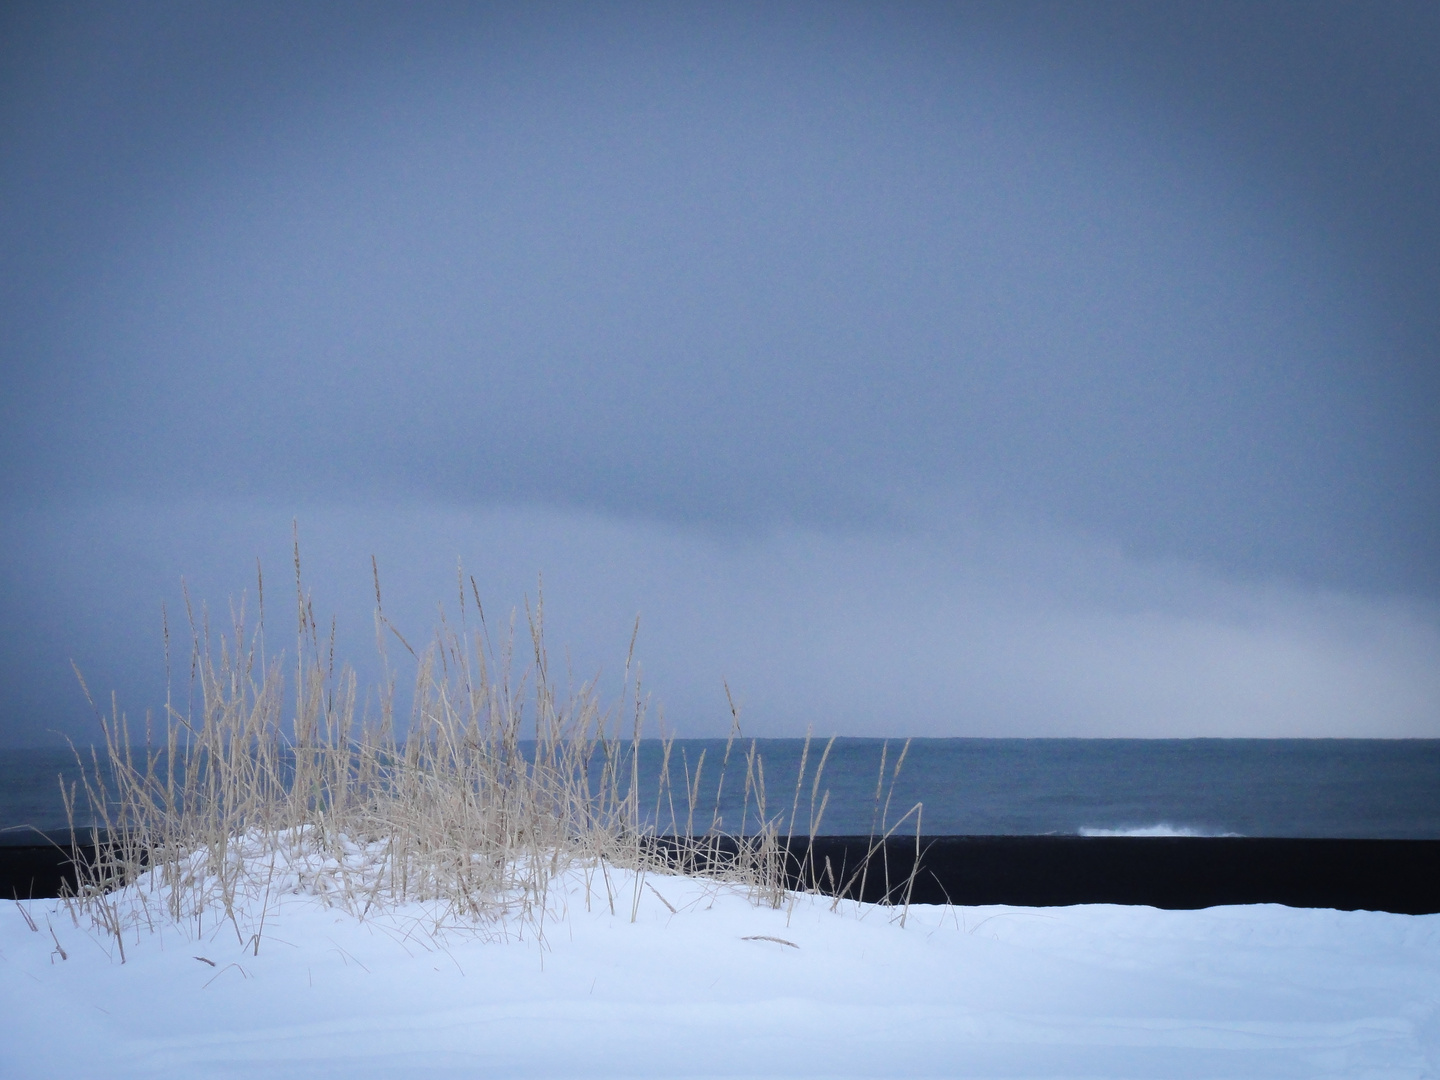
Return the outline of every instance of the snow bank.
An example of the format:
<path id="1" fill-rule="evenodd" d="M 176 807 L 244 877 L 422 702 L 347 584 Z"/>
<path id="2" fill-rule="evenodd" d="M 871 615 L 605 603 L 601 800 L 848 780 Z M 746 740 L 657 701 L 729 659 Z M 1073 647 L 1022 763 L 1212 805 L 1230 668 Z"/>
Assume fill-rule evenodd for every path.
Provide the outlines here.
<path id="1" fill-rule="evenodd" d="M 661 1077 L 1103 1076 L 1108 1077 L 1419 1077 L 1440 1075 L 1440 917 L 1252 906 L 1178 912 L 1108 906 L 1039 909 L 913 907 L 902 927 L 898 910 L 800 896 L 780 910 L 755 905 L 743 889 L 690 879 L 635 874 L 573 868 L 553 882 L 541 917 L 468 928 L 449 924 L 440 907 L 415 904 L 361 919 L 310 894 L 270 897 L 258 954 L 229 921 L 207 923 L 200 935 L 166 924 L 127 930 L 123 964 L 114 937 L 75 921 L 57 901 L 6 903 L 0 913 L 0 1073 L 5 1076 L 200 1077 L 592 1076 Z"/>

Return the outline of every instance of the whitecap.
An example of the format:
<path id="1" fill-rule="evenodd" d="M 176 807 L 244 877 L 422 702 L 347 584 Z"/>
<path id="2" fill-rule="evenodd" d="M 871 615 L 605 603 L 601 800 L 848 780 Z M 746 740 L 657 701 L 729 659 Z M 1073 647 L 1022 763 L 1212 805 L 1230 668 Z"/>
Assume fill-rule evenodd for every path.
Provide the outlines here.
<path id="1" fill-rule="evenodd" d="M 1093 825 L 1080 825 L 1080 837 L 1238 837 L 1241 832 L 1216 832 L 1205 829 L 1192 828 L 1187 825 L 1170 825 L 1164 822 L 1154 825 L 1129 825 L 1129 827 L 1112 829 L 1091 827 Z"/>

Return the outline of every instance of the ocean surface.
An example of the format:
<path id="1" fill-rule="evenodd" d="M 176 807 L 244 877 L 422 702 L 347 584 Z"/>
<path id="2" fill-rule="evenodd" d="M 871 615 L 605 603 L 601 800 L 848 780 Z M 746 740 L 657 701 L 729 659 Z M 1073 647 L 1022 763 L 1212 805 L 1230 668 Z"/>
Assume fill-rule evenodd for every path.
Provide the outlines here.
<path id="1" fill-rule="evenodd" d="M 705 828 L 718 817 L 725 831 L 749 831 L 757 821 L 753 784 L 747 797 L 746 776 L 764 773 L 765 817 L 797 833 L 864 834 L 898 825 L 897 833 L 935 835 L 1099 834 L 1440 839 L 1440 740 L 1296 740 L 966 739 L 913 739 L 897 775 L 895 768 L 904 740 L 836 739 L 816 783 L 823 742 L 772 738 L 751 742 L 735 742 L 720 780 L 725 740 L 678 740 L 671 745 L 667 786 L 659 781 L 663 751 L 656 741 L 643 743 L 639 768 L 646 816 L 664 831 Z M 67 823 L 59 783 L 77 780 L 75 756 L 68 750 L 0 750 L 0 843 L 32 843 L 33 829 L 63 831 Z M 693 815 L 684 792 L 695 791 Z"/>

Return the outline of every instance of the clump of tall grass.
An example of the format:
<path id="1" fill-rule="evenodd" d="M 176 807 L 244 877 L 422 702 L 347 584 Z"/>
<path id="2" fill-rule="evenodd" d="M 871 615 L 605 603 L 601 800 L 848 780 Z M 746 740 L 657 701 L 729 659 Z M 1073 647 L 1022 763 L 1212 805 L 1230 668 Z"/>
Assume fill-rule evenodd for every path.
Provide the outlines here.
<path id="1" fill-rule="evenodd" d="M 785 830 L 766 804 L 764 764 L 754 745 L 740 745 L 736 710 L 708 823 L 695 831 L 704 755 L 685 772 L 677 808 L 667 739 L 654 806 L 641 806 L 640 745 L 646 729 L 646 703 L 631 646 L 619 699 L 603 704 L 595 682 L 558 684 L 545 642 L 541 597 L 516 636 L 516 613 L 498 641 L 492 637 L 473 579 L 460 582 L 458 624 L 442 618 L 430 643 L 417 651 L 384 616 L 376 571 L 376 633 L 383 673 L 381 686 L 362 701 L 354 669 L 336 663 L 334 624 L 323 636 L 302 583 L 296 546 L 296 653 L 267 657 L 264 636 L 264 581 L 257 577 L 260 617 L 252 629 L 242 600 L 218 634 L 189 605 L 191 691 L 185 709 L 169 699 L 157 732 L 148 720 L 141 744 L 117 709 L 100 717 L 104 756 L 93 750 L 82 790 L 67 793 L 69 807 L 84 797 L 97 824 L 70 903 L 112 933 L 122 952 L 126 924 L 182 924 L 199 934 L 224 922 L 258 951 L 271 902 L 288 893 L 304 893 L 362 916 L 418 900 L 442 923 L 475 925 L 512 916 L 543 919 L 549 888 L 558 875 L 579 868 L 605 904 L 634 915 L 644 874 L 657 870 L 702 874 L 749 888 L 757 901 L 779 907 L 791 887 L 823 887 L 817 869 L 792 854 L 804 783 L 809 778 L 809 837 L 819 829 L 828 795 L 820 790 L 826 752 L 807 778 L 808 741 Z M 408 723 L 400 730 L 387 639 L 401 644 L 416 669 Z M 719 794 L 736 748 L 744 763 L 744 812 L 729 830 L 719 814 Z M 616 868 L 633 871 L 624 898 L 610 875 Z"/>

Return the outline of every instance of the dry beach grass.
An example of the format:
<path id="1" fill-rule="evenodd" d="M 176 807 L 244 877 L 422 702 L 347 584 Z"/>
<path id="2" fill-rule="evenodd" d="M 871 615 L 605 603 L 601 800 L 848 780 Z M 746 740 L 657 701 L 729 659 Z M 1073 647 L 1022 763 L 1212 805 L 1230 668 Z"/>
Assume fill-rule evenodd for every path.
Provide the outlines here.
<path id="1" fill-rule="evenodd" d="M 1435 1076 L 1440 917 L 1290 909 L 1271 904 L 1183 912 L 1101 905 L 1046 909 L 906 904 L 911 881 L 895 881 L 889 908 L 822 895 L 858 875 L 885 875 L 882 857 L 840 869 L 812 862 L 808 837 L 824 823 L 827 745 L 809 746 L 783 798 L 766 799 L 764 760 L 738 733 L 697 761 L 665 739 L 640 753 L 647 709 L 633 664 L 615 701 L 552 677 L 539 603 L 492 641 L 471 585 L 469 599 L 424 649 L 411 649 L 377 609 L 377 629 L 396 654 L 397 669 L 366 699 L 297 590 L 298 653 L 267 657 L 261 617 L 252 631 L 239 608 L 213 637 L 202 609 L 190 625 L 194 707 L 171 707 L 150 741 L 112 708 L 72 806 L 97 812 L 96 857 L 81 868 L 79 888 L 60 900 L 17 900 L 0 929 L 0 1009 L 10 1022 L 0 1045 L 0 1074 L 133 1077 L 654 1076 Z M 885 832 L 900 754 L 888 754 L 876 784 L 874 854 Z M 416 693 L 397 723 L 394 684 L 413 668 Z"/>
<path id="2" fill-rule="evenodd" d="M 294 656 L 266 656 L 263 578 L 257 578 L 260 615 L 252 628 L 241 601 L 220 633 L 188 605 L 191 707 L 168 701 L 162 725 L 147 723 L 142 743 L 116 706 L 99 717 L 105 744 L 84 763 L 84 785 L 66 792 L 68 808 L 89 804 L 95 857 L 83 864 L 68 906 L 112 936 L 123 961 L 126 929 L 179 924 L 196 936 L 228 923 L 242 945 L 258 953 L 272 901 L 302 893 L 361 917 L 412 902 L 423 903 L 438 925 L 478 925 L 503 921 L 543 926 L 551 882 L 579 869 L 591 894 L 613 911 L 636 910 L 647 872 L 686 873 L 745 887 L 756 903 L 778 908 L 794 888 L 835 893 L 885 869 L 882 858 L 846 868 L 813 865 L 806 842 L 821 827 L 828 797 L 822 785 L 829 744 L 813 756 L 807 741 L 791 798 L 778 812 L 767 800 L 764 763 L 754 744 L 739 739 L 738 712 L 720 762 L 677 760 L 663 736 L 659 781 L 642 805 L 641 746 L 647 706 L 630 644 L 620 698 L 606 706 L 593 681 L 562 688 L 552 671 L 544 634 L 543 597 L 527 608 L 521 635 L 514 612 L 502 636 L 492 637 L 474 581 L 459 577 L 458 620 L 443 616 L 430 644 L 417 651 L 385 617 L 376 570 L 376 633 L 384 680 L 362 699 L 354 669 L 336 662 L 334 626 L 323 635 L 302 582 L 298 546 L 295 553 L 296 643 Z M 906 821 L 919 832 L 919 807 L 891 824 L 889 795 L 904 759 L 903 750 L 877 778 L 875 845 Z M 386 650 L 398 643 L 416 673 L 410 714 L 402 729 L 395 715 L 397 675 Z M 740 821 L 725 822 L 719 794 L 737 771 L 744 791 Z M 887 881 L 886 892 L 905 906 L 911 883 Z M 713 803 L 701 793 L 707 768 L 719 771 Z M 627 870 L 622 891 L 611 870 Z"/>

